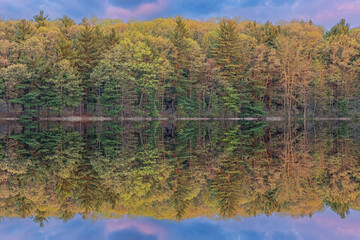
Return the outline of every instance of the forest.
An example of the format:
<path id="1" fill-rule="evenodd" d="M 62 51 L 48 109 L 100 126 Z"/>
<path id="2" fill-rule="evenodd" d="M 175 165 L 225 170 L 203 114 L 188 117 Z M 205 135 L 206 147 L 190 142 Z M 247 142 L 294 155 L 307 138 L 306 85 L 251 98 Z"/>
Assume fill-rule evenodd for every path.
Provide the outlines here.
<path id="1" fill-rule="evenodd" d="M 234 18 L 217 18 L 206 20 L 193 20 L 180 17 L 162 18 L 146 21 L 130 20 L 126 22 L 116 19 L 84 18 L 79 24 L 67 16 L 52 21 L 43 10 L 29 20 L 0 19 L 0 116 L 5 117 L 18 117 L 29 120 L 58 116 L 102 116 L 118 118 L 131 117 L 232 117 L 281 116 L 289 118 L 336 117 L 359 116 L 360 100 L 359 68 L 360 64 L 360 28 L 351 28 L 344 19 L 328 30 L 309 21 L 296 20 L 275 25 L 269 22 L 261 23 Z"/>
<path id="2" fill-rule="evenodd" d="M 181 220 L 185 218 L 204 217 L 223 219 L 233 218 L 237 219 L 264 214 L 268 216 L 275 214 L 297 217 L 309 216 L 329 208 L 343 218 L 353 209 L 360 210 L 360 146 L 358 125 L 344 122 L 326 123 L 313 121 L 306 125 L 300 123 L 280 122 L 268 124 L 260 122 L 201 121 L 187 122 L 183 121 L 175 125 L 164 127 L 158 122 L 98 122 L 90 124 L 70 123 L 63 125 L 53 122 L 31 128 L 15 123 L 1 125 L 0 132 L 0 217 L 9 218 L 16 217 L 31 218 L 42 226 L 50 218 L 57 218 L 66 221 L 79 214 L 84 218 L 118 218 L 122 216 L 145 216 L 161 219 Z"/>

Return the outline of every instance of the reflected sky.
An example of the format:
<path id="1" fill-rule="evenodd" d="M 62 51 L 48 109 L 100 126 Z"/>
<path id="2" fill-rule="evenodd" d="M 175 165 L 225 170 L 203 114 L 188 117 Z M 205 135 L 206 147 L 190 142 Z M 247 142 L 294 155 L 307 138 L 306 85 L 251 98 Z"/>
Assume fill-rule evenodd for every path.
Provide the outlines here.
<path id="1" fill-rule="evenodd" d="M 216 220 L 205 218 L 186 219 L 180 222 L 165 220 L 157 220 L 150 218 L 137 218 L 133 219 L 129 218 L 96 220 L 83 220 L 80 215 L 65 223 L 62 220 L 52 219 L 42 228 L 30 218 L 24 219 L 12 219 L 6 218 L 0 225 L 0 235 L 2 240 L 10 240 L 25 239 L 32 240 L 49 239 L 53 240 L 68 239 L 91 240 L 106 239 L 110 240 L 125 239 L 148 240 L 207 239 L 205 240 L 218 239 L 240 240 L 247 239 L 342 239 L 360 239 L 360 212 L 352 210 L 344 220 L 328 209 L 321 213 L 315 213 L 312 217 L 294 218 L 275 215 L 270 217 L 260 216 L 238 220 Z"/>

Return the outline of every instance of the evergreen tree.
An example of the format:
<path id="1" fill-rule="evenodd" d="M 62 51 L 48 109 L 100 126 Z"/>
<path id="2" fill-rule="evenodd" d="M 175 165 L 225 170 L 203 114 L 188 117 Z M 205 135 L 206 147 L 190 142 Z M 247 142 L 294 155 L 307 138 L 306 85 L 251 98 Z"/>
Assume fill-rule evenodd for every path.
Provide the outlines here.
<path id="1" fill-rule="evenodd" d="M 67 16 L 68 15 L 64 15 L 63 17 L 59 19 L 60 22 L 63 28 L 65 28 L 65 29 L 70 27 L 74 25 L 75 25 L 75 21 Z"/>
<path id="2" fill-rule="evenodd" d="M 189 33 L 186 27 L 186 25 L 185 21 L 180 17 L 175 18 L 176 26 L 171 36 L 171 39 L 175 48 L 174 49 L 172 57 L 173 57 L 172 62 L 174 65 L 176 76 L 178 78 L 185 73 L 187 66 L 188 62 L 187 60 L 187 56 L 189 53 L 190 47 L 189 43 L 186 39 L 189 37 Z"/>
<path id="3" fill-rule="evenodd" d="M 334 36 L 338 35 L 347 34 L 350 32 L 350 25 L 348 22 L 347 24 L 345 19 L 341 19 L 339 23 L 338 23 L 334 26 L 326 33 L 327 37 Z"/>
<path id="4" fill-rule="evenodd" d="M 90 78 L 91 73 L 101 59 L 101 55 L 103 47 L 103 39 L 101 31 L 98 27 L 93 27 L 85 21 L 84 26 L 81 31 L 77 39 L 77 49 L 78 49 L 76 62 L 75 64 L 78 70 L 81 81 L 85 91 L 84 98 L 84 112 L 87 112 L 87 106 L 91 99 L 89 99 L 90 91 L 92 91 L 93 86 Z"/>
<path id="5" fill-rule="evenodd" d="M 237 28 L 237 24 L 234 20 L 228 19 L 220 19 L 219 26 L 217 32 L 218 36 L 213 48 L 212 54 L 216 62 L 220 69 L 220 73 L 222 77 L 222 79 L 226 82 L 234 83 L 240 79 L 240 71 L 239 73 L 240 65 L 240 58 L 241 60 L 240 51 L 240 45 L 238 32 Z"/>
<path id="6" fill-rule="evenodd" d="M 63 36 L 62 36 L 58 39 L 56 47 L 56 53 L 58 60 L 73 60 L 75 57 L 75 53 L 73 49 L 73 45 L 72 41 L 68 40 Z"/>
<path id="7" fill-rule="evenodd" d="M 36 23 L 37 27 L 37 28 L 42 27 L 46 25 L 46 21 L 49 21 L 50 20 L 47 14 L 46 16 L 43 10 L 40 10 L 39 14 L 34 16 L 33 18 Z"/>
<path id="8" fill-rule="evenodd" d="M 156 116 L 157 112 L 157 109 L 154 103 L 155 99 L 156 101 L 155 95 L 155 91 L 157 84 L 158 79 L 156 73 L 158 67 L 148 46 L 141 42 L 134 44 L 133 52 L 133 56 L 132 69 L 136 75 L 136 79 L 137 89 L 139 93 L 140 98 L 139 99 L 139 108 L 141 109 L 143 108 L 144 98 L 147 97 L 150 101 L 150 105 L 147 110 Z"/>
<path id="9" fill-rule="evenodd" d="M 219 22 L 218 37 L 213 48 L 213 56 L 220 69 L 220 74 L 222 78 L 222 99 L 227 110 L 239 116 L 244 116 L 259 115 L 265 114 L 259 100 L 257 100 L 253 94 L 258 94 L 258 90 L 256 90 L 256 86 L 251 82 L 249 82 L 244 71 L 245 67 L 244 56 L 241 55 L 242 51 L 241 42 L 237 28 L 237 24 L 234 20 L 228 19 L 223 19 Z"/>
<path id="10" fill-rule="evenodd" d="M 110 33 L 107 35 L 105 37 L 104 41 L 106 45 L 106 48 L 109 49 L 113 47 L 117 44 L 119 43 L 120 39 L 119 35 L 116 32 L 114 28 L 112 28 Z"/>
<path id="11" fill-rule="evenodd" d="M 61 18 L 60 18 L 58 23 L 61 31 L 65 37 L 69 39 L 73 37 L 69 34 L 71 31 L 71 27 L 75 25 L 75 21 L 67 16 L 68 15 L 65 15 Z"/>
<path id="12" fill-rule="evenodd" d="M 16 99 L 14 98 L 20 97 L 24 94 L 23 90 L 18 87 L 25 81 L 30 78 L 31 74 L 28 71 L 25 65 L 21 64 L 16 64 L 0 70 L 0 74 L 2 88 L 2 94 L 3 98 L 8 105 L 8 111 L 11 111 L 11 100 Z"/>
<path id="13" fill-rule="evenodd" d="M 33 35 L 34 31 L 32 26 L 30 22 L 29 22 L 24 19 L 23 19 L 19 21 L 16 26 L 17 30 L 16 33 L 17 39 L 20 43 L 20 41 L 24 41 L 31 37 Z"/>
<path id="14" fill-rule="evenodd" d="M 75 72 L 68 60 L 62 60 L 55 65 L 54 74 L 53 78 L 49 79 L 49 83 L 53 84 L 54 90 L 56 90 L 52 92 L 56 95 L 50 99 L 44 100 L 48 106 L 54 108 L 59 114 L 63 110 L 67 108 L 67 107 L 74 108 L 78 105 L 81 100 L 83 92 L 80 79 L 75 75 Z"/>
<path id="15" fill-rule="evenodd" d="M 91 80 L 92 80 L 97 89 L 97 107 L 98 113 L 101 112 L 108 116 L 112 116 L 114 117 L 119 116 L 124 117 L 133 116 L 136 103 L 138 102 L 138 98 L 136 94 L 136 87 L 135 74 L 132 67 L 132 54 L 129 50 L 134 46 L 125 40 L 119 45 L 105 54 L 105 58 L 101 60 L 99 64 L 95 69 L 91 76 Z M 101 105 L 103 108 L 99 109 Z M 130 44 L 128 48 L 126 46 Z"/>
<path id="16" fill-rule="evenodd" d="M 175 109 L 175 100 L 178 96 L 177 91 L 177 84 L 183 82 L 186 78 L 187 70 L 189 61 L 188 60 L 188 56 L 190 48 L 189 41 L 186 39 L 189 37 L 189 33 L 187 29 L 186 24 L 182 17 L 177 17 L 175 20 L 176 26 L 171 35 L 171 40 L 174 46 L 173 51 L 171 56 L 171 60 L 174 70 L 175 76 L 173 76 L 172 93 L 171 99 L 173 112 Z"/>

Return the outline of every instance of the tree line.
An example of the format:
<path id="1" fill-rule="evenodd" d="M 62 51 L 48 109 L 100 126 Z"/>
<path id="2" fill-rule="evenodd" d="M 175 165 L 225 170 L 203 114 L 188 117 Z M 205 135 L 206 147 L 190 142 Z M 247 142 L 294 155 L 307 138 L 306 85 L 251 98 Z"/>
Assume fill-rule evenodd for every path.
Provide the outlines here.
<path id="1" fill-rule="evenodd" d="M 112 218 L 126 215 L 178 220 L 202 216 L 213 218 L 237 218 L 280 213 L 296 217 L 310 216 L 329 207 L 343 219 L 351 209 L 360 209 L 360 150 L 358 129 L 356 125 L 341 123 L 335 124 L 311 122 L 305 130 L 303 125 L 296 123 L 278 123 L 270 125 L 258 122 L 237 124 L 232 122 L 181 122 L 175 126 L 163 127 L 156 122 L 141 123 L 108 122 L 91 125 L 60 125 L 56 123 L 29 128 L 25 126 L 5 125 L 1 128 L 0 149 L 0 217 L 31 217 L 42 226 L 51 216 L 67 221 L 79 213 L 85 218 Z"/>
<path id="2" fill-rule="evenodd" d="M 167 116 L 171 114 L 182 117 L 236 117 L 278 115 L 291 117 L 338 116 L 356 115 L 359 111 L 359 82 L 360 28 L 350 29 L 350 25 L 342 20 L 328 31 L 310 22 L 296 21 L 275 25 L 269 22 L 261 23 L 237 19 L 219 18 L 200 21 L 180 18 L 161 18 L 149 21 L 130 21 L 126 23 L 116 19 L 85 18 L 78 24 L 67 16 L 52 20 L 41 10 L 32 20 L 0 20 L 0 111 L 11 116 L 22 116 L 29 119 L 40 117 L 89 114 L 95 116 L 127 117 L 140 116 Z"/>

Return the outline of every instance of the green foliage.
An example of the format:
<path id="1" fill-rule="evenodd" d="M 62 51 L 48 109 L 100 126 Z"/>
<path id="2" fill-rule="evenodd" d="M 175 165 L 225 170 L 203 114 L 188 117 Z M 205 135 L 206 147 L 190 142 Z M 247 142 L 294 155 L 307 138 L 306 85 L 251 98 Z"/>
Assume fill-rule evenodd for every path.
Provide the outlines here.
<path id="1" fill-rule="evenodd" d="M 359 145 L 355 126 L 351 124 L 316 123 L 305 132 L 304 125 L 251 122 L 179 122 L 173 129 L 173 133 L 170 137 L 159 123 L 127 123 L 123 121 L 76 126 L 62 125 L 55 123 L 39 124 L 30 128 L 27 123 L 20 132 L 8 131 L 0 138 L 0 172 L 6 178 L 1 181 L 0 202 L 2 217 L 30 217 L 42 226 L 49 218 L 56 217 L 66 221 L 79 214 L 85 217 L 110 217 L 128 215 L 153 217 L 159 219 L 173 219 L 178 221 L 199 216 L 230 218 L 277 214 L 289 215 L 294 217 L 309 216 L 327 207 L 343 218 L 353 209 L 359 209 Z"/>
<path id="2" fill-rule="evenodd" d="M 327 32 L 327 36 L 334 36 L 338 35 L 347 34 L 350 32 L 350 25 L 348 22 L 347 24 L 345 19 L 341 19 L 339 23 L 338 23 L 330 29 L 331 30 Z"/>
<path id="3" fill-rule="evenodd" d="M 72 41 L 68 40 L 64 37 L 63 36 L 58 39 L 56 47 L 56 54 L 58 59 L 61 60 L 67 59 L 68 60 L 72 60 L 75 58 L 75 54 Z"/>
<path id="4" fill-rule="evenodd" d="M 24 19 L 21 19 L 17 24 L 17 30 L 16 34 L 18 42 L 19 41 L 24 41 L 31 37 L 33 34 L 34 30 L 30 22 L 29 22 Z"/>
<path id="5" fill-rule="evenodd" d="M 68 15 L 64 15 L 63 17 L 59 19 L 59 20 L 62 25 L 62 27 L 67 28 L 72 27 L 70 26 L 75 25 L 75 21 L 67 16 Z"/>
<path id="6" fill-rule="evenodd" d="M 49 21 L 50 20 L 47 14 L 46 16 L 43 10 L 40 10 L 39 14 L 34 16 L 33 18 L 34 20 L 37 24 L 37 28 L 41 27 L 46 26 L 46 21 Z"/>
<path id="7" fill-rule="evenodd" d="M 214 45 L 212 54 L 217 64 L 220 68 L 220 73 L 222 77 L 225 82 L 236 82 L 240 77 L 239 66 L 240 68 L 240 44 L 237 27 L 237 23 L 233 20 L 229 19 L 221 19 L 217 32 L 218 36 L 216 41 Z"/>
<path id="8" fill-rule="evenodd" d="M 45 102 L 49 108 L 55 108 L 56 112 L 61 113 L 61 110 L 67 108 L 67 107 L 74 108 L 79 105 L 80 100 L 81 101 L 83 93 L 83 88 L 80 79 L 76 75 L 75 71 L 72 67 L 70 61 L 66 60 L 62 60 L 55 64 L 54 69 L 54 77 L 48 80 L 52 86 L 48 90 L 52 92 L 56 96 L 51 96 Z"/>
<path id="9" fill-rule="evenodd" d="M 112 28 L 110 33 L 109 34 L 105 36 L 104 42 L 105 42 L 107 48 L 109 49 L 113 47 L 117 44 L 119 43 L 120 39 L 120 37 L 118 33 L 117 34 L 114 28 Z"/>
<path id="10" fill-rule="evenodd" d="M 5 101 L 8 115 L 19 117 L 25 114 L 30 114 L 28 119 L 76 114 L 118 117 L 150 116 L 179 117 L 254 117 L 267 115 L 285 116 L 289 119 L 299 117 L 358 116 L 360 60 L 359 29 L 350 29 L 350 25 L 343 19 L 326 33 L 322 28 L 305 21 L 294 21 L 279 25 L 226 18 L 204 21 L 191 20 L 180 17 L 128 23 L 113 19 L 84 18 L 80 24 L 66 16 L 52 22 L 42 9 L 32 20 L 0 21 L 0 97 Z"/>

